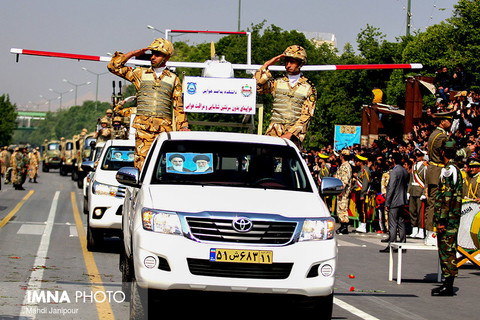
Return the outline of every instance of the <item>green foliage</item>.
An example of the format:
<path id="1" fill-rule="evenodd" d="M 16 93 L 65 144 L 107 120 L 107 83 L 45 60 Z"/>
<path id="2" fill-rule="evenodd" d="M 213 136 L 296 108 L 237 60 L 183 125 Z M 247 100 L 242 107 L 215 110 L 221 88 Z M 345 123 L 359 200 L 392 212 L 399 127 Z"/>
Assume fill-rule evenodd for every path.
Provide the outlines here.
<path id="1" fill-rule="evenodd" d="M 2 146 L 10 144 L 12 140 L 12 136 L 13 132 L 16 128 L 17 124 L 16 123 L 16 117 L 17 115 L 16 110 L 16 106 L 11 103 L 8 95 L 4 95 L 0 96 L 0 146 Z"/>

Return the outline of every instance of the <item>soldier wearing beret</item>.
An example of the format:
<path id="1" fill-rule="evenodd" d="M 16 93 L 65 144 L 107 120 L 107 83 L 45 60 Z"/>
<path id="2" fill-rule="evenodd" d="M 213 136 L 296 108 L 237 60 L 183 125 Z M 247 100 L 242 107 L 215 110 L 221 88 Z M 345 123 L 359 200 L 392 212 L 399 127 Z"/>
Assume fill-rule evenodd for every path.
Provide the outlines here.
<path id="1" fill-rule="evenodd" d="M 314 113 L 317 97 L 316 88 L 300 71 L 301 66 L 306 63 L 307 57 L 305 49 L 297 45 L 292 45 L 285 50 L 284 53 L 273 58 L 264 63 L 262 67 L 255 73 L 254 77 L 257 83 L 257 94 L 272 94 L 274 100 L 272 114 L 269 125 L 266 131 L 266 135 L 281 137 L 292 140 L 300 149 L 309 125 Z M 285 61 L 286 75 L 278 78 L 274 79 L 267 67 L 279 62 L 283 57 Z"/>
<path id="2" fill-rule="evenodd" d="M 182 87 L 178 76 L 166 68 L 166 63 L 173 54 L 174 50 L 172 43 L 166 39 L 157 38 L 148 47 L 132 51 L 124 54 L 117 51 L 112 58 L 108 66 L 109 71 L 133 83 L 137 91 L 137 105 L 136 116 L 133 125 L 136 130 L 135 167 L 141 170 L 147 153 L 157 135 L 162 132 L 168 132 L 174 130 L 188 130 L 187 118 L 183 108 L 182 95 Z M 152 52 L 151 67 L 147 68 L 141 67 L 128 67 L 124 64 L 132 57 L 138 57 L 144 54 L 149 50 Z"/>

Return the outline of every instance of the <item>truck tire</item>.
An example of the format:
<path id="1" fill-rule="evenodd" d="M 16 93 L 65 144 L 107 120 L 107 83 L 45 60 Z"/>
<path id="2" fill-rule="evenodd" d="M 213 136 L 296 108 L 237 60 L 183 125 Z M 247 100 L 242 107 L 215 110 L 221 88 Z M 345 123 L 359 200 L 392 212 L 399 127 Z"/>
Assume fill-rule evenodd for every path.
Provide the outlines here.
<path id="1" fill-rule="evenodd" d="M 326 320 L 330 320 L 332 316 L 333 308 L 333 299 L 334 295 L 333 293 L 327 296 L 317 297 L 306 297 L 301 300 L 299 304 L 301 314 L 314 316 L 318 319 Z"/>
<path id="2" fill-rule="evenodd" d="M 138 283 L 134 277 L 131 284 L 130 311 L 130 320 L 144 320 L 148 319 L 148 289 L 144 289 L 138 286 Z"/>
<path id="3" fill-rule="evenodd" d="M 92 228 L 89 226 L 88 217 L 87 219 L 87 247 L 88 251 L 94 251 L 100 246 L 103 241 L 103 231 Z"/>
<path id="4" fill-rule="evenodd" d="M 131 295 L 132 284 L 133 276 L 133 265 L 131 260 L 127 255 L 123 247 L 121 250 L 119 261 L 120 259 L 120 262 L 119 267 L 122 274 L 122 290 L 125 296 L 125 301 L 130 301 Z"/>

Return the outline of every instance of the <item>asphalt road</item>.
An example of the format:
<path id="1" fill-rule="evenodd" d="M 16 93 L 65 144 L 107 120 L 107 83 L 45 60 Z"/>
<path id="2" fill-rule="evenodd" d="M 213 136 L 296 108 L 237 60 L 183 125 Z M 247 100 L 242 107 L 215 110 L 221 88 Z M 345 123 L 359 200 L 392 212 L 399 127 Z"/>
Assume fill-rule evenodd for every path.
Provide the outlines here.
<path id="1" fill-rule="evenodd" d="M 0 194 L 0 294 L 0 319 L 128 319 L 129 302 L 125 302 L 121 286 L 121 274 L 118 268 L 120 242 L 118 238 L 108 239 L 100 250 L 92 253 L 87 251 L 85 237 L 86 216 L 83 212 L 83 193 L 69 177 L 59 176 L 58 169 L 47 173 L 41 173 L 37 184 L 25 183 L 25 191 L 15 191 L 11 185 L 3 185 Z M 378 251 L 386 246 L 380 242 L 382 234 L 351 234 L 338 236 L 339 259 L 336 277 L 333 319 L 446 319 L 475 318 L 480 309 L 477 292 L 480 285 L 480 267 L 462 266 L 455 284 L 456 297 L 431 297 L 430 292 L 437 284 L 437 251 L 408 250 L 403 256 L 402 284 L 396 284 L 396 254 L 393 281 L 388 281 L 389 254 Z M 232 312 L 223 318 L 230 318 L 247 309 L 250 302 L 249 297 L 223 295 L 217 300 L 218 296 L 198 293 L 185 299 L 183 306 L 195 304 L 195 308 L 180 307 L 177 314 L 184 315 L 189 311 L 193 314 L 211 315 L 217 304 L 231 304 Z M 274 303 L 266 299 L 264 303 L 267 308 L 279 308 L 274 297 Z M 165 308 L 179 308 L 172 305 L 159 305 L 159 316 Z M 420 240 L 408 240 L 415 243 Z"/>

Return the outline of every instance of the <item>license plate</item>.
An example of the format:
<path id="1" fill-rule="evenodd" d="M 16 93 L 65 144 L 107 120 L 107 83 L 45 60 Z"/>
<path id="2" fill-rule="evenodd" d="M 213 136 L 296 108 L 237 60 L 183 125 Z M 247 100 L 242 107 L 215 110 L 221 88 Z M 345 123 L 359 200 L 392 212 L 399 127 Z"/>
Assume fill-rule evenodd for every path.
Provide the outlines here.
<path id="1" fill-rule="evenodd" d="M 232 262 L 243 263 L 266 264 L 272 264 L 273 260 L 273 251 L 257 250 L 248 250 L 226 249 L 219 249 L 215 248 L 210 250 L 210 261 L 221 262 Z"/>

